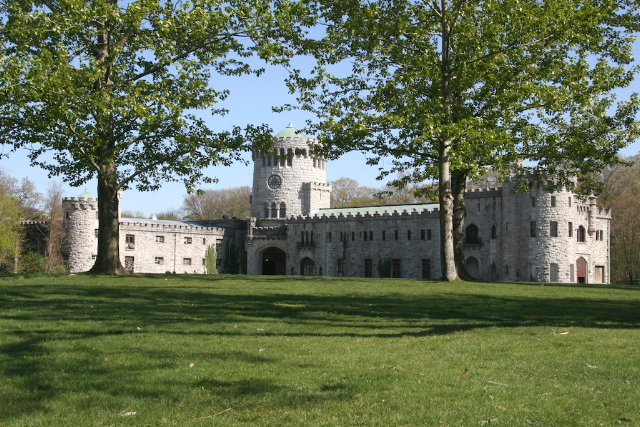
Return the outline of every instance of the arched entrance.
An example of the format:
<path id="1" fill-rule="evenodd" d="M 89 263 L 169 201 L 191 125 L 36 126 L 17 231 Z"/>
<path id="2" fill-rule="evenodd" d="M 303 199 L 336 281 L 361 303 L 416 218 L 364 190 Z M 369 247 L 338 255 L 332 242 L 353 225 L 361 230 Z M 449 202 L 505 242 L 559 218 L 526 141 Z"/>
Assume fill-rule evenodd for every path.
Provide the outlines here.
<path id="1" fill-rule="evenodd" d="M 262 252 L 262 268 L 261 270 L 263 275 L 286 275 L 286 254 L 283 250 L 274 247 L 270 247 Z"/>
<path id="2" fill-rule="evenodd" d="M 466 268 L 467 272 L 471 277 L 476 279 L 479 278 L 479 263 L 478 261 L 475 257 L 471 256 L 467 258 L 466 263 Z"/>
<path id="3" fill-rule="evenodd" d="M 586 260 L 582 257 L 581 257 L 576 260 L 577 280 L 578 283 L 587 283 L 587 264 Z"/>
<path id="4" fill-rule="evenodd" d="M 300 265 L 300 269 L 301 275 L 306 276 L 312 276 L 316 275 L 316 267 L 314 261 L 307 257 L 306 257 L 301 261 Z"/>

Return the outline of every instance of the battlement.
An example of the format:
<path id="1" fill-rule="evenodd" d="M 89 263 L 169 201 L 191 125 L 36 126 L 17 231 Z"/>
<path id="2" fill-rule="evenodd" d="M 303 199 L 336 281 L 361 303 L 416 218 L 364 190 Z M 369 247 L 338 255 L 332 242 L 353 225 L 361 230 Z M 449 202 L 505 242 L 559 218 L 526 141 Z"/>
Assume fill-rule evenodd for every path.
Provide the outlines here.
<path id="1" fill-rule="evenodd" d="M 493 197 L 502 195 L 502 187 L 493 187 L 489 188 L 477 188 L 470 190 L 466 191 L 465 197 L 469 198 L 482 197 Z"/>
<path id="2" fill-rule="evenodd" d="M 85 210 L 96 210 L 98 207 L 98 200 L 95 198 L 73 197 L 64 197 L 62 200 L 63 205 L 71 206 L 76 209 Z"/>
<path id="3" fill-rule="evenodd" d="M 176 231 L 180 230 L 185 231 L 211 231 L 224 232 L 225 228 L 200 226 L 189 224 L 169 224 L 153 223 L 138 221 L 125 221 L 120 222 L 121 229 L 134 228 L 141 228 L 154 229 L 160 231 Z"/>
<path id="4" fill-rule="evenodd" d="M 373 220 L 388 219 L 392 220 L 403 219 L 430 219 L 439 218 L 439 210 L 437 207 L 430 210 L 426 208 L 422 210 L 414 209 L 412 210 L 408 209 L 392 210 L 394 212 L 375 210 L 376 207 L 370 207 L 371 211 L 361 211 L 331 212 L 325 213 L 317 212 L 310 216 L 304 216 L 290 217 L 289 221 L 297 222 L 308 221 L 330 221 L 359 220 Z"/>

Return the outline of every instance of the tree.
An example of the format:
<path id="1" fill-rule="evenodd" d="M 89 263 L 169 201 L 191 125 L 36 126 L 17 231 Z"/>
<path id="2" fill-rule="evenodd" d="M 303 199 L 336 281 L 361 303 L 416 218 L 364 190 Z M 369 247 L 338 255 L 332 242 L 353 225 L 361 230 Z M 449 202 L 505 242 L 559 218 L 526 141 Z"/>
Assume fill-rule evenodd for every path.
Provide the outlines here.
<path id="1" fill-rule="evenodd" d="M 92 272 L 123 274 L 119 256 L 118 191 L 134 187 L 141 191 L 155 190 L 165 181 L 182 179 L 189 190 L 200 180 L 212 181 L 202 174 L 207 165 L 225 165 L 242 159 L 241 152 L 249 149 L 248 140 L 258 149 L 267 149 L 272 143 L 271 131 L 266 125 L 238 127 L 216 132 L 194 110 L 209 109 L 216 116 L 226 112 L 215 104 L 227 97 L 228 90 L 208 86 L 213 72 L 226 77 L 262 72 L 245 62 L 245 58 L 256 55 L 269 63 L 284 63 L 289 53 L 282 44 L 271 41 L 276 37 L 296 38 L 300 31 L 295 26 L 295 15 L 301 6 L 284 1 L 252 0 L 217 2 L 201 0 L 174 1 L 60 0 L 7 0 L 0 3 L 0 143 L 12 145 L 14 149 L 29 147 L 32 165 L 43 167 L 52 175 L 61 175 L 73 186 L 82 185 L 92 178 L 97 178 L 99 230 L 97 257 Z"/>
<path id="2" fill-rule="evenodd" d="M 374 197 L 376 189 L 360 185 L 356 179 L 342 177 L 329 183 L 332 187 L 330 207 L 334 208 L 368 206 L 375 204 Z"/>
<path id="3" fill-rule="evenodd" d="M 0 268 L 5 271 L 17 272 L 18 258 L 20 251 L 20 245 L 22 238 L 22 225 L 20 219 L 21 211 L 18 199 L 9 193 L 6 188 L 0 185 Z"/>
<path id="4" fill-rule="evenodd" d="M 611 256 L 611 282 L 639 283 L 640 279 L 640 219 L 637 214 L 640 209 L 640 201 L 637 196 L 640 191 L 640 155 L 637 154 L 626 159 L 628 163 L 624 165 L 617 165 L 607 168 L 601 172 L 597 178 L 602 183 L 598 201 L 601 207 L 612 209 L 611 234 L 610 246 Z"/>
<path id="5" fill-rule="evenodd" d="M 64 264 L 62 255 L 62 251 L 66 235 L 64 225 L 64 211 L 61 200 L 63 195 L 62 184 L 59 182 L 54 182 L 49 186 L 44 203 L 44 209 L 47 215 L 48 223 L 48 230 L 45 249 L 45 260 L 44 271 L 47 273 L 64 272 Z"/>
<path id="6" fill-rule="evenodd" d="M 251 189 L 248 185 L 234 188 L 216 190 L 208 189 L 184 197 L 183 204 L 181 208 L 184 219 L 198 221 L 205 220 L 220 219 L 224 217 L 235 218 L 246 218 L 250 217 L 250 203 Z"/>
<path id="7" fill-rule="evenodd" d="M 479 175 L 487 165 L 503 175 L 521 159 L 532 159 L 531 170 L 555 177 L 557 185 L 571 185 L 570 175 L 597 170 L 605 164 L 617 161 L 617 150 L 638 137 L 637 115 L 638 99 L 635 95 L 625 102 L 615 102 L 614 89 L 628 86 L 633 78 L 632 33 L 639 25 L 637 1 L 591 0 L 577 3 L 571 0 L 445 0 L 425 1 L 399 0 L 362 2 L 355 0 L 333 2 L 318 0 L 318 19 L 324 22 L 325 33 L 317 40 L 306 40 L 300 49 L 317 57 L 319 64 L 309 76 L 297 71 L 289 81 L 291 90 L 298 91 L 301 108 L 317 113 L 318 121 L 310 126 L 334 155 L 351 149 L 366 151 L 372 164 L 387 155 L 396 159 L 387 173 L 401 171 L 417 182 L 437 178 L 440 209 L 442 279 L 457 280 L 459 270 L 464 268 L 463 244 L 464 198 L 467 178 Z M 352 64 L 345 74 L 345 64 Z"/>

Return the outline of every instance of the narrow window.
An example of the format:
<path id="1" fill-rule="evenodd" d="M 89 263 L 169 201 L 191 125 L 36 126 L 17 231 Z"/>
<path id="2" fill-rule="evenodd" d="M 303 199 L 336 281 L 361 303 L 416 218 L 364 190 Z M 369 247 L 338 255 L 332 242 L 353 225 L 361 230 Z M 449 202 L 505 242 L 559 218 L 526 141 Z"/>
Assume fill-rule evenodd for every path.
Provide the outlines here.
<path id="1" fill-rule="evenodd" d="M 573 224 L 572 222 L 568 222 L 568 237 L 573 237 Z"/>
<path id="2" fill-rule="evenodd" d="M 95 229 L 94 232 L 94 236 L 97 238 L 99 234 L 99 229 Z"/>
<path id="3" fill-rule="evenodd" d="M 373 231 L 369 231 L 369 240 L 373 240 Z"/>
<path id="4" fill-rule="evenodd" d="M 421 231 L 420 229 L 420 238 L 421 240 L 425 240 L 426 238 L 426 232 L 423 228 Z"/>
<path id="5" fill-rule="evenodd" d="M 293 152 L 291 148 L 287 149 L 287 166 L 292 167 Z"/>
<path id="6" fill-rule="evenodd" d="M 579 226 L 577 230 L 577 241 L 580 242 L 585 242 L 586 240 L 586 236 L 585 229 L 583 226 Z"/>
<path id="7" fill-rule="evenodd" d="M 364 241 L 367 241 L 368 239 L 368 234 L 366 231 L 363 233 L 363 237 Z"/>
<path id="8" fill-rule="evenodd" d="M 556 207 L 556 196 L 551 196 L 551 207 Z"/>
<path id="9" fill-rule="evenodd" d="M 264 212 L 265 212 L 264 216 L 265 218 L 269 218 L 269 206 L 267 202 L 265 202 L 264 209 L 265 209 Z"/>
<path id="10" fill-rule="evenodd" d="M 395 230 L 394 235 L 394 240 L 398 240 L 398 236 L 399 236 L 398 230 Z"/>
<path id="11" fill-rule="evenodd" d="M 332 236 L 331 232 L 327 232 L 327 241 L 330 242 L 332 241 Z"/>
<path id="12" fill-rule="evenodd" d="M 274 201 L 271 205 L 271 218 L 277 218 L 277 210 L 275 202 Z"/>
<path id="13" fill-rule="evenodd" d="M 568 197 L 568 206 L 571 207 L 572 205 L 572 197 Z"/>
<path id="14" fill-rule="evenodd" d="M 492 239 L 496 239 L 497 237 L 497 228 L 494 224 L 492 227 L 491 233 L 491 237 Z"/>
<path id="15" fill-rule="evenodd" d="M 206 238 L 203 238 L 202 240 L 202 244 L 205 245 L 206 245 Z"/>
<path id="16" fill-rule="evenodd" d="M 556 221 L 550 221 L 550 236 L 553 237 L 558 237 L 558 222 Z"/>
<path id="17" fill-rule="evenodd" d="M 352 241 L 355 241 L 355 232 L 352 232 Z"/>
<path id="18" fill-rule="evenodd" d="M 555 263 L 551 263 L 550 266 L 550 282 L 558 282 L 559 280 L 559 265 Z"/>
<path id="19" fill-rule="evenodd" d="M 407 240 L 411 240 L 411 230 L 407 230 Z"/>
<path id="20" fill-rule="evenodd" d="M 531 205 L 532 207 L 536 207 L 536 198 L 537 197 L 533 196 L 531 198 Z"/>
<path id="21" fill-rule="evenodd" d="M 285 166 L 285 152 L 284 148 L 280 148 L 280 166 L 283 167 Z"/>
<path id="22" fill-rule="evenodd" d="M 384 229 L 382 232 L 381 238 L 383 241 L 386 240 L 386 232 Z"/>
<path id="23" fill-rule="evenodd" d="M 282 218 L 286 218 L 286 206 L 284 202 L 281 202 L 280 206 L 279 217 Z"/>
<path id="24" fill-rule="evenodd" d="M 531 221 L 530 224 L 530 236 L 533 237 L 537 237 L 536 221 Z"/>
<path id="25" fill-rule="evenodd" d="M 427 240 L 431 240 L 432 236 L 432 232 L 431 229 L 428 229 L 427 232 Z"/>

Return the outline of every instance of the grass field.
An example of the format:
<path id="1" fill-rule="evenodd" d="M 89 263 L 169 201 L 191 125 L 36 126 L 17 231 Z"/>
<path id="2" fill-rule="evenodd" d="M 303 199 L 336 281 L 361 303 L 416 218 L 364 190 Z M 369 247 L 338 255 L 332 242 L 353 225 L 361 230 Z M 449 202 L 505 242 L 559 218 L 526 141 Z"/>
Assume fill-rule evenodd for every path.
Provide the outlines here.
<path id="1" fill-rule="evenodd" d="M 66 277 L 0 277 L 0 426 L 252 425 L 373 426 L 579 426 L 640 425 L 640 288 L 629 287 L 491 283 L 446 283 L 388 279 L 350 279 L 252 276 L 148 276 L 116 278 L 77 275 Z"/>

